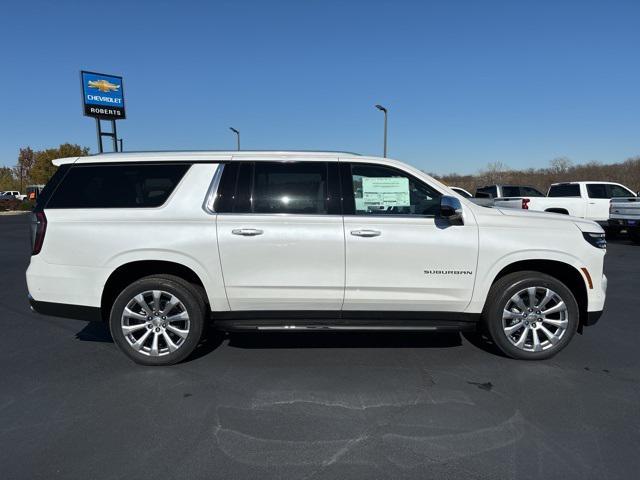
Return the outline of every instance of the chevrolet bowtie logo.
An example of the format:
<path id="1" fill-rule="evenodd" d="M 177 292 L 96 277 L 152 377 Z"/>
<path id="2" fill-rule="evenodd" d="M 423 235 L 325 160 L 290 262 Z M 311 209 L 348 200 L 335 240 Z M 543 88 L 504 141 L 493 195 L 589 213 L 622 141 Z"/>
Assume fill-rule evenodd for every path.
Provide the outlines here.
<path id="1" fill-rule="evenodd" d="M 88 81 L 88 87 L 97 89 L 102 92 L 108 92 L 117 91 L 120 87 L 120 86 L 103 79 L 95 81 Z"/>

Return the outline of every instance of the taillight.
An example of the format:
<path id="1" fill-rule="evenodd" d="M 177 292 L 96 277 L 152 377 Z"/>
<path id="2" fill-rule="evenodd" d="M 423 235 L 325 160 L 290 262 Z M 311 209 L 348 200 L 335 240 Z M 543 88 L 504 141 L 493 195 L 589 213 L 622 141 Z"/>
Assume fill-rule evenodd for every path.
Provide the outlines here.
<path id="1" fill-rule="evenodd" d="M 32 255 L 36 255 L 40 252 L 43 245 L 47 224 L 47 220 L 45 215 L 43 211 L 33 212 L 33 220 L 31 225 L 32 247 Z"/>
<path id="2" fill-rule="evenodd" d="M 529 207 L 528 205 L 530 201 L 531 200 L 527 198 L 523 198 L 521 208 L 524 209 L 529 209 Z"/>

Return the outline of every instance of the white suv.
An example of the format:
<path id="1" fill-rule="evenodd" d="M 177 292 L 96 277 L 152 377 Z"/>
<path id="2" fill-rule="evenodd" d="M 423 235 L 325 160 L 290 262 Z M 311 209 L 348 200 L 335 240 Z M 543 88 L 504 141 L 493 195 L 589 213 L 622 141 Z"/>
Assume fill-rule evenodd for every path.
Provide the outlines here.
<path id="1" fill-rule="evenodd" d="M 38 198 L 32 230 L 33 251 L 27 277 L 31 306 L 40 313 L 109 322 L 114 342 L 136 362 L 149 365 L 172 364 L 186 358 L 200 342 L 206 320 L 223 330 L 309 331 L 346 330 L 400 330 L 427 331 L 484 329 L 507 356 L 523 359 L 546 359 L 566 346 L 576 331 L 596 322 L 604 307 L 606 284 L 603 267 L 606 246 L 602 228 L 592 221 L 510 209 L 500 210 L 475 205 L 423 172 L 394 160 L 330 152 L 243 152 L 134 153 L 110 154 L 56 160 L 59 169 Z"/>

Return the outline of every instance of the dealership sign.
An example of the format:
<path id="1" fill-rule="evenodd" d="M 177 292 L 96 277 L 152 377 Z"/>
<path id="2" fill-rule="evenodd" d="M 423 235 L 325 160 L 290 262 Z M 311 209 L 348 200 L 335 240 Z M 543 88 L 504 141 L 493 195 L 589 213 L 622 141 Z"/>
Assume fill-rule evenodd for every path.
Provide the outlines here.
<path id="1" fill-rule="evenodd" d="M 106 120 L 126 119 L 125 112 L 124 97 L 122 77 L 102 74 L 82 70 L 81 74 L 84 115 L 94 117 Z"/>

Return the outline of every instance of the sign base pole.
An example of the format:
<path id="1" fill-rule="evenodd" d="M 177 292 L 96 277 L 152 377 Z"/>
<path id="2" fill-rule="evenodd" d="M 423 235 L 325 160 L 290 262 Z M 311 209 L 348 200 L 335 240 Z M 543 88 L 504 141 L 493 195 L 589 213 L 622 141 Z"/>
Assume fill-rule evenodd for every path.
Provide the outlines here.
<path id="1" fill-rule="evenodd" d="M 102 135 L 100 119 L 96 117 L 96 124 L 98 145 L 99 153 L 103 153 L 103 148 Z"/>
<path id="2" fill-rule="evenodd" d="M 113 146 L 114 152 L 118 152 L 118 143 L 116 125 L 116 121 L 111 119 L 112 131 L 113 137 L 112 135 Z"/>
<path id="3" fill-rule="evenodd" d="M 111 132 L 106 132 L 102 131 L 101 124 L 101 120 L 98 118 L 96 118 L 97 140 L 99 153 L 104 153 L 104 149 L 102 137 L 112 137 L 113 151 L 117 153 L 119 151 L 118 146 L 118 142 L 116 124 L 116 120 L 111 120 L 112 130 Z"/>

